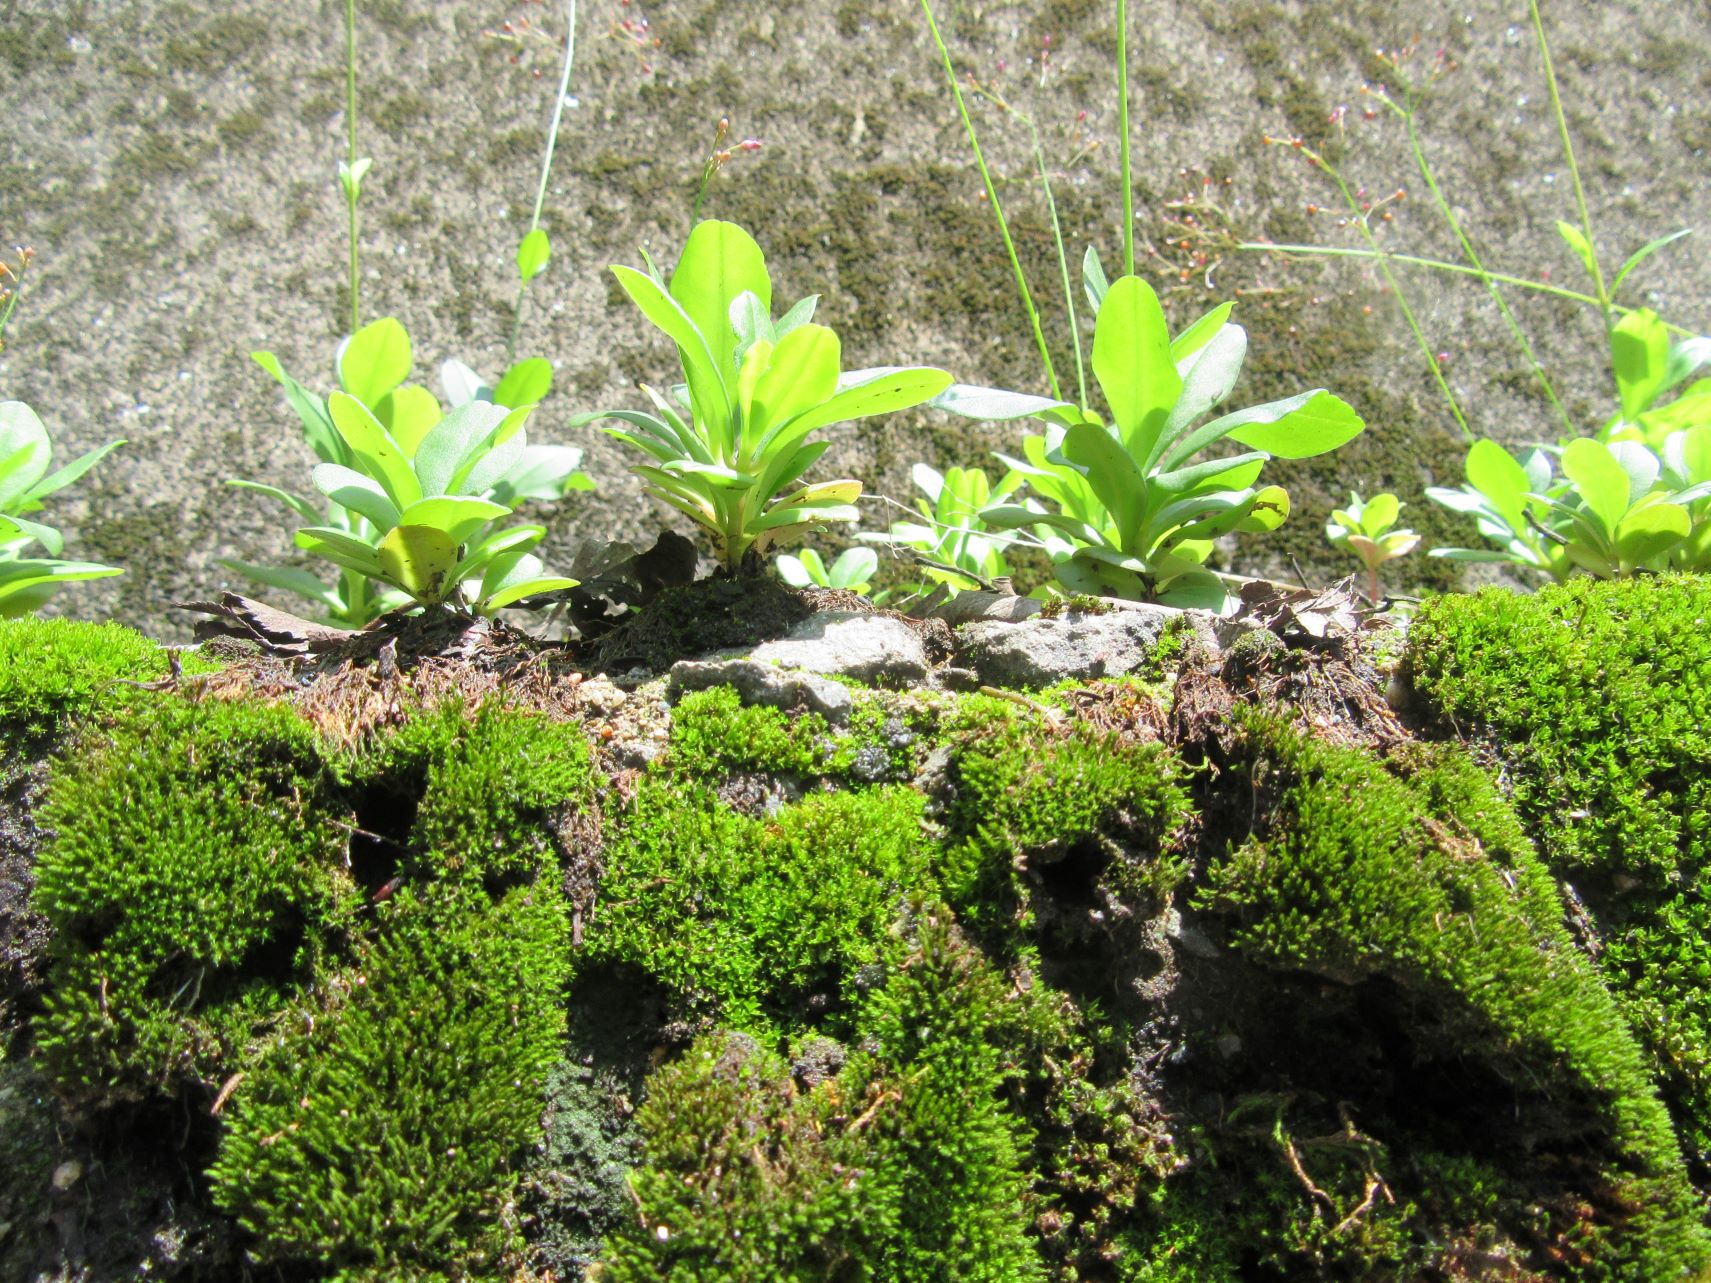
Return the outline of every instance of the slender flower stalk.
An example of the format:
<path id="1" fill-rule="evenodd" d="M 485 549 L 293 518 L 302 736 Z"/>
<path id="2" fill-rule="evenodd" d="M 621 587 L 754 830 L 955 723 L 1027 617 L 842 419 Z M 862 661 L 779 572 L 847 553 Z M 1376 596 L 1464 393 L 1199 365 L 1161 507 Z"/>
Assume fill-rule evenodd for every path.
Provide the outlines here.
<path id="1" fill-rule="evenodd" d="M 564 107 L 566 103 L 575 56 L 578 0 L 568 0 L 565 51 L 553 112 L 551 117 L 529 229 L 531 234 L 540 228 L 545 198 L 549 184 Z M 525 279 L 519 283 L 512 328 L 507 350 L 509 360 L 514 359 L 520 338 L 523 309 L 529 282 Z"/>

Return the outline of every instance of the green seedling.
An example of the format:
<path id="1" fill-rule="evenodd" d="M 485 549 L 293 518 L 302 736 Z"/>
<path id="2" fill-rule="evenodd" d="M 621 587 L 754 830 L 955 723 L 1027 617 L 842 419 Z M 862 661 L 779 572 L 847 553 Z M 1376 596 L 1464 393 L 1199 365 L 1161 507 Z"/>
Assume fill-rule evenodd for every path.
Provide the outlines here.
<path id="1" fill-rule="evenodd" d="M 761 250 L 748 233 L 730 222 L 704 221 L 693 230 L 668 285 L 655 269 L 612 268 L 621 286 L 649 320 L 677 345 L 685 382 L 664 396 L 644 386 L 654 412 L 616 411 L 588 416 L 582 421 L 617 420 L 622 426 L 604 429 L 651 459 L 634 467 L 645 491 L 688 516 L 707 533 L 726 572 L 736 573 L 747 557 L 836 521 L 856 520 L 861 483 L 853 478 L 798 485 L 830 443 L 807 441 L 812 432 L 835 423 L 885 414 L 925 403 L 949 388 L 952 376 L 939 369 L 894 367 L 842 372 L 840 343 L 832 329 L 811 322 L 818 296 L 806 297 L 775 321 L 771 312 L 771 284 Z"/>
<path id="2" fill-rule="evenodd" d="M 1361 432 L 1365 424 L 1349 405 L 1325 390 L 1315 390 L 1196 423 L 1231 393 L 1246 354 L 1246 331 L 1230 321 L 1231 303 L 1216 308 L 1172 339 L 1155 291 L 1137 276 L 1125 276 L 1101 292 L 1092 351 L 1092 369 L 1111 413 L 1109 424 L 1094 411 L 1063 402 L 999 393 L 983 396 L 987 418 L 1033 416 L 1049 424 L 1045 435 L 1025 437 L 1023 459 L 998 456 L 1052 507 L 1048 512 L 1010 503 L 989 507 L 981 515 L 993 529 L 1041 529 L 1060 583 L 1066 590 L 1227 611 L 1235 604 L 1222 578 L 1204 567 L 1216 539 L 1230 533 L 1274 530 L 1289 516 L 1289 497 L 1281 486 L 1256 484 L 1268 458 L 1304 459 L 1334 450 Z M 1242 453 L 1209 459 L 1198 457 L 1225 440 L 1247 447 Z M 1098 280 L 1088 279 L 1089 296 L 1100 293 Z"/>
<path id="3" fill-rule="evenodd" d="M 1376 605 L 1381 600 L 1379 571 L 1384 564 L 1405 555 L 1418 545 L 1421 537 L 1412 529 L 1394 529 L 1403 505 L 1392 493 L 1381 493 L 1366 501 L 1351 490 L 1349 507 L 1334 510 L 1326 526 L 1326 537 L 1333 546 L 1350 552 L 1361 561 L 1367 576 L 1366 586 L 1368 600 Z"/>
<path id="4" fill-rule="evenodd" d="M 1021 487 L 1021 478 L 1012 472 L 994 486 L 981 469 L 950 468 L 944 475 L 924 463 L 914 465 L 912 478 L 924 497 L 914 504 L 923 521 L 895 521 L 886 534 L 870 533 L 859 536 L 866 541 L 917 551 L 926 559 L 921 568 L 929 583 L 944 585 L 953 595 L 1010 574 L 1002 552 L 1012 536 L 990 530 L 982 514 L 988 507 L 1007 503 Z"/>
<path id="5" fill-rule="evenodd" d="M 44 498 L 78 479 L 122 441 L 115 441 L 83 455 L 50 475 L 52 450 L 49 436 L 40 419 L 27 404 L 15 400 L 0 402 L 0 617 L 16 617 L 40 607 L 62 583 L 122 575 L 121 568 L 60 559 L 64 541 L 58 529 L 29 519 L 24 515 L 41 510 Z M 47 556 L 26 556 L 31 545 L 39 545 Z"/>
<path id="6" fill-rule="evenodd" d="M 320 604 L 334 621 L 358 627 L 387 610 L 410 604 L 467 606 L 485 615 L 535 594 L 573 585 L 573 581 L 547 576 L 531 551 L 546 534 L 542 525 L 501 528 L 498 524 L 526 499 L 556 500 L 593 484 L 577 469 L 581 452 L 570 447 L 530 445 L 522 424 L 550 387 L 551 369 L 543 359 L 517 362 L 493 388 L 461 362 L 447 362 L 442 373 L 452 408 L 446 412 L 428 389 L 407 381 L 414 360 L 408 333 L 396 319 L 384 317 L 363 328 L 346 343 L 337 359 L 340 390 L 324 401 L 286 373 L 271 352 L 256 352 L 254 358 L 284 389 L 320 462 L 312 474 L 325 505 L 270 485 L 243 480 L 232 483 L 276 498 L 307 523 L 296 532 L 297 546 L 342 567 L 342 580 L 332 589 L 307 571 L 222 562 L 259 583 L 295 593 Z"/>
<path id="7" fill-rule="evenodd" d="M 828 566 L 814 549 L 804 549 L 798 554 L 781 554 L 775 560 L 775 566 L 781 578 L 789 585 L 800 588 L 815 587 L 848 590 L 864 596 L 871 591 L 871 580 L 878 567 L 878 555 L 868 547 L 853 547 L 845 550 Z"/>

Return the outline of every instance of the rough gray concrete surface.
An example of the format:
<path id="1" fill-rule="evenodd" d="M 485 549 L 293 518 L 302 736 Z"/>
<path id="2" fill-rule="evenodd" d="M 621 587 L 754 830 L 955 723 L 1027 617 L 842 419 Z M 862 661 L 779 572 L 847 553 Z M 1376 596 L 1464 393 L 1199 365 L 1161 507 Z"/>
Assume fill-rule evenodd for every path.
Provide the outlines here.
<path id="1" fill-rule="evenodd" d="M 41 256 L 0 358 L 0 393 L 35 405 L 66 456 L 120 435 L 131 444 L 53 506 L 72 555 L 126 564 L 129 575 L 64 591 L 53 608 L 78 617 L 115 617 L 171 639 L 189 631 L 169 602 L 239 585 L 214 558 L 289 558 L 290 524 L 275 507 L 221 483 L 240 475 L 305 489 L 311 459 L 281 394 L 245 354 L 262 347 L 322 391 L 345 323 L 345 221 L 333 174 L 344 143 L 343 5 L 275 0 L 12 0 L 0 5 L 0 243 L 30 242 Z M 572 95 L 544 213 L 557 255 L 526 306 L 520 353 L 549 356 L 559 376 L 532 429 L 545 440 L 582 439 L 601 488 L 551 516 L 554 548 L 593 532 L 639 540 L 665 519 L 626 473 L 621 445 L 564 422 L 575 412 L 636 402 L 635 382 L 670 379 L 671 354 L 614 289 L 606 267 L 647 249 L 668 266 L 682 240 L 715 120 L 765 144 L 716 177 L 704 212 L 745 222 L 768 252 L 781 300 L 819 291 L 851 364 L 938 362 L 963 379 L 1042 390 L 1040 367 L 919 7 L 907 0 L 585 0 Z M 1299 134 L 1336 150 L 1350 179 L 1374 196 L 1409 189 L 1379 233 L 1392 249 L 1454 256 L 1454 244 L 1413 169 L 1401 123 L 1365 119 L 1361 83 L 1397 80 L 1374 52 L 1420 37 L 1409 72 L 1423 83 L 1440 46 L 1457 65 L 1419 108 L 1420 135 L 1450 201 L 1493 266 L 1578 287 L 1580 273 L 1552 229 L 1575 205 L 1523 0 L 1369 1 L 1162 0 L 1137 6 L 1129 50 L 1141 264 L 1179 325 L 1238 289 L 1252 344 L 1242 403 L 1327 384 L 1357 404 L 1372 431 L 1331 463 L 1275 469 L 1297 494 L 1288 536 L 1235 549 L 1236 569 L 1327 568 L 1322 515 L 1350 487 L 1399 489 L 1430 542 L 1463 542 L 1469 534 L 1418 499 L 1422 484 L 1455 479 L 1460 439 L 1422 359 L 1368 265 L 1268 259 L 1228 248 L 1237 237 L 1353 244 L 1325 180 L 1263 136 Z M 360 0 L 360 147 L 375 160 L 362 205 L 363 314 L 398 314 L 415 337 L 419 378 L 453 355 L 492 374 L 503 363 L 514 295 L 513 250 L 528 220 L 559 59 L 551 41 L 504 42 L 483 33 L 524 17 L 554 38 L 566 28 L 562 6 L 489 0 Z M 1651 237 L 1704 219 L 1711 138 L 1711 8 L 1657 0 L 1543 3 L 1599 245 L 1609 266 Z M 1036 121 L 1072 256 L 1092 241 L 1114 265 L 1121 246 L 1112 4 L 1073 0 L 1010 4 L 943 1 L 941 19 L 959 67 Z M 1515 442 L 1562 432 L 1478 286 L 1408 272 L 1406 291 L 1476 429 Z M 911 462 L 970 463 L 1013 445 L 1017 431 L 920 414 L 834 430 L 827 475 L 861 475 L 872 493 L 907 501 Z M 1075 386 L 1049 233 L 1021 118 L 978 97 L 972 105 L 1069 391 Z M 1577 422 L 1600 422 L 1611 398 L 1593 310 L 1512 292 L 1511 298 Z M 1700 236 L 1635 276 L 1623 295 L 1700 332 L 1711 327 L 1711 262 Z M 896 513 L 872 499 L 865 527 L 882 528 Z"/>

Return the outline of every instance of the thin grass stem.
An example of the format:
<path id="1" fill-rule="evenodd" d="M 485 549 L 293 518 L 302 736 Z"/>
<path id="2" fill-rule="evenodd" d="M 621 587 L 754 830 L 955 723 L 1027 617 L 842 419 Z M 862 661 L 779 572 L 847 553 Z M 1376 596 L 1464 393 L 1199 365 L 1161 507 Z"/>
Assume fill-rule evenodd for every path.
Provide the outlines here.
<path id="1" fill-rule="evenodd" d="M 1393 263 L 1476 277 L 1482 276 L 1480 271 L 1466 265 L 1433 258 L 1365 249 L 1271 242 L 1236 242 L 1234 249 L 1251 252 L 1273 252 L 1311 256 L 1346 257 L 1366 260 L 1387 259 Z M 1597 297 L 1554 285 L 1506 273 L 1486 271 L 1485 275 L 1495 282 L 1544 294 L 1585 305 L 1598 305 Z M 1698 331 L 1663 320 L 1667 330 L 1680 337 L 1696 337 Z M 1612 302 L 1610 311 L 1618 317 L 1640 309 Z"/>
<path id="2" fill-rule="evenodd" d="M 354 173 L 357 162 L 357 88 L 355 0 L 346 0 L 347 107 L 347 172 Z M 348 283 L 350 298 L 350 332 L 354 335 L 360 327 L 359 270 L 359 242 L 358 184 L 353 180 L 346 185 L 348 217 Z"/>
<path id="3" fill-rule="evenodd" d="M 1403 113 L 1411 149 L 1418 170 L 1432 195 L 1436 206 L 1497 307 L 1513 337 L 1523 352 L 1543 391 L 1570 436 L 1577 433 L 1576 427 L 1556 393 L 1554 387 L 1525 332 L 1511 310 L 1493 275 L 1488 271 L 1441 190 L 1418 133 L 1413 98 Z"/>
<path id="4" fill-rule="evenodd" d="M 1554 68 L 1537 0 L 1529 0 L 1530 12 L 1543 62 L 1546 81 L 1566 164 L 1570 174 L 1582 231 L 1588 246 L 1592 248 L 1588 265 L 1607 332 L 1612 327 L 1612 305 L 1597 257 L 1589 211 L 1568 125 L 1561 101 L 1559 84 Z"/>
<path id="5" fill-rule="evenodd" d="M 939 28 L 930 0 L 922 0 L 922 6 L 932 38 L 940 54 L 960 116 L 1008 255 L 1018 289 L 1046 374 L 1052 397 L 1062 400 L 1061 388 L 1043 332 L 1038 311 L 1033 300 L 989 169 L 985 161 L 950 55 Z"/>
<path id="6" fill-rule="evenodd" d="M 1311 148 L 1299 146 L 1301 153 L 1331 177 L 1362 236 L 1399 307 L 1406 323 L 1457 423 L 1465 440 L 1471 443 L 1476 439 L 1415 314 L 1390 266 L 1391 254 L 1380 247 L 1358 199 L 1348 186 L 1339 169 Z"/>
<path id="7" fill-rule="evenodd" d="M 1117 0 L 1117 61 L 1120 165 L 1124 215 L 1124 254 L 1125 276 L 1135 275 L 1135 221 L 1132 176 L 1129 107 L 1127 41 L 1127 0 Z"/>
<path id="8" fill-rule="evenodd" d="M 539 228 L 556 151 L 556 146 L 574 62 L 578 5 L 578 0 L 567 0 L 566 49 L 545 147 L 529 229 L 530 234 Z M 520 337 L 523 309 L 528 287 L 528 281 L 520 281 L 514 313 L 513 325 L 507 350 L 507 361 L 514 360 Z"/>

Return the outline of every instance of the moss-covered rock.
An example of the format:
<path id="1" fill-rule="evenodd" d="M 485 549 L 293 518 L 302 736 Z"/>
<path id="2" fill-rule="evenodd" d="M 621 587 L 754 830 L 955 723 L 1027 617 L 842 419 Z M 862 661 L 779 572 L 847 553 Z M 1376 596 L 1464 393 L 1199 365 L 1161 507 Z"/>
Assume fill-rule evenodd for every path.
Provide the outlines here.
<path id="1" fill-rule="evenodd" d="M 1666 579 L 1623 590 L 1576 585 L 1516 608 L 1509 598 L 1430 604 L 1416 624 L 1407 664 L 1422 699 L 1483 737 L 1468 750 L 1414 735 L 1388 711 L 1358 638 L 1266 637 L 1227 657 L 1187 645 L 1169 671 L 1018 696 L 854 690 L 849 723 L 742 704 L 733 691 L 624 695 L 534 665 L 503 703 L 483 702 L 438 668 L 439 704 L 407 676 L 347 664 L 302 683 L 220 679 L 103 688 L 74 658 L 17 706 L 53 735 L 14 742 L 38 836 L 21 847 L 52 942 L 13 1018 L 15 1069 L 0 1114 L 59 1147 L 0 1176 L 0 1213 L 20 1221 L 6 1265 L 97 1268 L 56 1238 L 63 1197 L 39 1184 L 107 1170 L 145 1174 L 153 1195 L 104 1205 L 110 1267 L 209 1282 L 245 1268 L 295 1278 L 968 1280 L 1114 1283 L 1486 1279 L 1651 1283 L 1705 1271 L 1711 1252 L 1694 1174 L 1694 1087 L 1658 1031 L 1692 1028 L 1690 906 L 1698 853 L 1695 701 L 1697 585 Z M 1549 687 L 1550 738 L 1513 719 L 1534 676 Z M 1563 874 L 1581 883 L 1598 921 L 1564 920 Z M 1651 665 L 1648 681 L 1598 683 L 1613 656 Z M 158 663 L 123 637 L 90 667 Z M 1551 770 L 1600 828 L 1559 813 Z M 200 1235 L 195 1252 L 142 1249 L 162 1232 Z M 328 716 L 329 699 L 362 704 L 357 723 Z"/>
<path id="2" fill-rule="evenodd" d="M 1679 576 L 1646 581 L 1602 582 L 1580 578 L 1527 597 L 1491 590 L 1474 597 L 1447 597 L 1428 604 L 1412 629 L 1405 665 L 1413 684 L 1445 726 L 1482 737 L 1502 762 L 1517 805 L 1548 861 L 1571 888 L 1573 917 L 1631 1021 L 1651 1050 L 1701 1180 L 1711 1169 L 1711 906 L 1703 887 L 1711 843 L 1711 579 Z"/>

